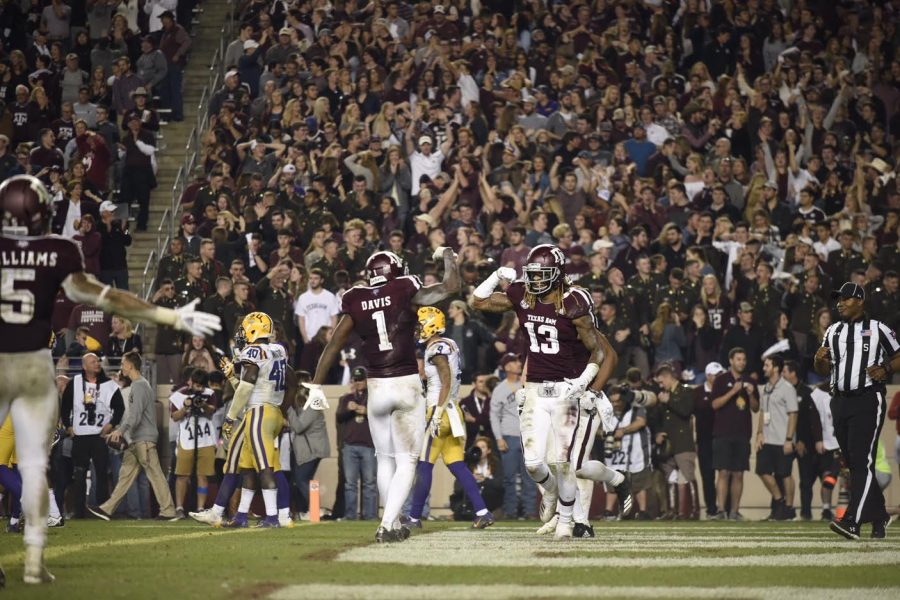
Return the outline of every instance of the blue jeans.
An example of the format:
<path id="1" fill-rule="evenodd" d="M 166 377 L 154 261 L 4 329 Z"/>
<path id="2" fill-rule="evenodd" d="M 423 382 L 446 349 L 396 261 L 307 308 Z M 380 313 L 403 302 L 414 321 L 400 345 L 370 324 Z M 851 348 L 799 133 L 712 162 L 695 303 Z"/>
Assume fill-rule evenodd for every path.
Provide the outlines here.
<path id="1" fill-rule="evenodd" d="M 515 518 L 518 514 L 518 507 L 519 495 L 517 489 L 517 477 L 521 479 L 521 486 L 522 490 L 521 499 L 522 508 L 525 516 L 534 514 L 536 510 L 537 486 L 527 473 L 524 462 L 521 437 L 505 435 L 503 437 L 508 447 L 508 451 L 500 453 L 502 463 L 504 480 L 504 511 L 507 518 Z"/>
<path id="2" fill-rule="evenodd" d="M 374 448 L 359 446 L 345 445 L 342 452 L 344 477 L 345 509 L 345 519 L 352 520 L 357 519 L 359 490 L 358 485 L 361 478 L 362 481 L 362 519 L 371 520 L 377 518 L 377 506 L 376 473 L 377 465 Z"/>
<path id="3" fill-rule="evenodd" d="M 309 512 L 309 482 L 314 478 L 316 471 L 321 459 L 317 458 L 310 461 L 297 465 L 293 465 L 293 482 L 299 493 L 299 501 L 297 507 L 298 512 Z"/>
<path id="4" fill-rule="evenodd" d="M 150 486 L 145 471 L 141 469 L 134 483 L 129 490 L 124 501 L 119 507 L 116 512 L 119 514 L 125 514 L 130 518 L 134 519 L 143 518 L 149 518 L 150 514 L 149 498 Z M 117 485 L 119 472 L 123 461 L 123 457 L 122 453 L 110 452 L 110 463 L 112 474 L 112 479 L 113 489 Z"/>
<path id="5" fill-rule="evenodd" d="M 179 65 L 169 63 L 166 75 L 160 84 L 159 94 L 161 103 L 163 107 L 171 109 L 171 121 L 182 121 L 184 117 L 183 112 L 182 82 L 183 78 L 183 68 Z"/>

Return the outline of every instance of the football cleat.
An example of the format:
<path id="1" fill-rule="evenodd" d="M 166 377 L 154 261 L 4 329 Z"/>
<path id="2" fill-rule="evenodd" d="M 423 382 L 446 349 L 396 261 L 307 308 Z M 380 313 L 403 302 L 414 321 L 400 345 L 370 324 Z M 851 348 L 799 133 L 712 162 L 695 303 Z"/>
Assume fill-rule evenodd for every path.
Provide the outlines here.
<path id="1" fill-rule="evenodd" d="M 571 540 L 573 537 L 574 523 L 570 521 L 565 523 L 559 522 L 554 533 L 554 541 Z"/>
<path id="2" fill-rule="evenodd" d="M 381 525 L 377 530 L 375 536 L 375 543 L 391 543 L 396 542 L 401 540 L 397 537 L 399 532 L 395 530 L 389 530 Z"/>
<path id="3" fill-rule="evenodd" d="M 48 528 L 60 528 L 65 526 L 65 518 L 61 515 L 56 517 L 48 516 L 47 525 Z"/>
<path id="4" fill-rule="evenodd" d="M 46 568 L 43 563 L 43 548 L 36 546 L 26 546 L 25 553 L 25 561 L 23 578 L 23 582 L 27 584 L 33 585 L 45 583 L 51 583 L 56 579 Z"/>
<path id="5" fill-rule="evenodd" d="M 277 516 L 268 516 L 257 523 L 256 528 L 280 528 L 280 524 Z"/>
<path id="6" fill-rule="evenodd" d="M 408 516 L 401 515 L 400 520 L 401 525 L 406 527 L 410 529 L 416 528 L 417 529 L 422 529 L 423 527 L 422 521 L 419 519 L 414 519 Z"/>
<path id="7" fill-rule="evenodd" d="M 223 524 L 223 527 L 228 528 L 246 528 L 249 526 L 247 516 L 246 514 L 237 513 L 235 517 L 228 521 Z"/>
<path id="8" fill-rule="evenodd" d="M 279 515 L 278 520 L 280 527 L 285 528 L 294 528 L 295 524 L 292 518 L 289 516 L 282 517 Z"/>
<path id="9" fill-rule="evenodd" d="M 593 527 L 589 524 L 584 524 L 575 522 L 573 530 L 573 538 L 595 538 L 595 533 Z"/>
<path id="10" fill-rule="evenodd" d="M 614 488 L 616 493 L 622 517 L 628 517 L 633 510 L 634 506 L 630 483 L 627 476 L 625 476 L 622 482 Z"/>
<path id="11" fill-rule="evenodd" d="M 551 519 L 546 523 L 539 528 L 536 532 L 537 535 L 548 535 L 554 533 L 559 519 L 558 513 L 555 513 Z"/>
<path id="12" fill-rule="evenodd" d="M 830 529 L 834 532 L 850 540 L 859 540 L 859 526 L 849 518 L 845 520 L 835 521 L 830 522 Z"/>
<path id="13" fill-rule="evenodd" d="M 473 522 L 472 527 L 474 529 L 485 529 L 489 527 L 495 523 L 495 519 L 492 513 L 490 511 L 480 516 L 476 516 Z"/>
<path id="14" fill-rule="evenodd" d="M 411 536 L 411 529 L 405 525 L 401 524 L 399 528 L 393 530 L 399 542 L 400 541 L 404 541 Z"/>
<path id="15" fill-rule="evenodd" d="M 556 512 L 558 499 L 558 490 L 552 490 L 554 491 L 544 490 L 541 500 L 539 511 L 540 518 L 542 522 L 546 523 L 551 520 L 553 516 Z"/>
<path id="16" fill-rule="evenodd" d="M 24 519 L 20 519 L 15 521 L 11 520 L 7 523 L 6 529 L 6 533 L 19 534 L 23 533 L 24 529 Z"/>
<path id="17" fill-rule="evenodd" d="M 188 512 L 189 516 L 196 521 L 207 524 L 215 528 L 222 527 L 223 521 L 222 516 L 215 513 L 213 509 L 205 509 L 205 510 L 194 512 Z"/>

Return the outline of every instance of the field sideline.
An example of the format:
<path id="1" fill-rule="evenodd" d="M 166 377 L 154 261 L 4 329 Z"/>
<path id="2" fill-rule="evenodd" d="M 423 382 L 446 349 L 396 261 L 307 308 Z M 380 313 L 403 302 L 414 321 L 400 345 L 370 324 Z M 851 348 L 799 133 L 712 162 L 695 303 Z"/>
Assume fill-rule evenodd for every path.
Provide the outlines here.
<path id="1" fill-rule="evenodd" d="M 776 523 L 650 522 L 596 523 L 598 538 L 561 543 L 533 535 L 536 523 L 503 522 L 486 531 L 471 531 L 459 523 L 430 522 L 404 544 L 381 546 L 371 543 L 375 523 L 304 523 L 290 530 L 215 530 L 189 521 L 162 525 L 149 521 L 75 521 L 51 532 L 46 562 L 58 581 L 52 586 L 26 588 L 21 582 L 21 537 L 0 534 L 0 561 L 7 570 L 7 597 L 22 598 L 264 598 L 288 599 L 355 598 L 474 598 L 496 600 L 504 598 L 814 598 L 900 598 L 900 528 L 889 529 L 887 540 L 848 542 L 832 534 L 824 523 Z"/>

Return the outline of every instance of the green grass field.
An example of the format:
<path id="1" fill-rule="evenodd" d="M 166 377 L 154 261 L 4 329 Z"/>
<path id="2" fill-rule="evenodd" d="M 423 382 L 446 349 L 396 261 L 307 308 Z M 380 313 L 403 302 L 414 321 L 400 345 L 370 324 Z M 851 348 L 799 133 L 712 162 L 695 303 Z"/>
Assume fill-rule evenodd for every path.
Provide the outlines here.
<path id="1" fill-rule="evenodd" d="M 26 587 L 21 583 L 21 538 L 0 533 L 0 562 L 7 568 L 7 598 L 165 598 L 171 600 L 186 598 L 357 598 L 374 599 L 429 598 L 498 600 L 504 598 L 799 598 L 900 598 L 900 529 L 889 529 L 887 540 L 850 542 L 831 534 L 824 523 L 723 523 L 701 522 L 635 523 L 596 523 L 597 539 L 560 542 L 534 535 L 535 523 L 502 522 L 485 531 L 470 531 L 465 524 L 430 522 L 405 543 L 383 546 L 372 543 L 374 523 L 341 523 L 303 524 L 289 530 L 217 530 L 188 521 L 178 523 L 77 521 L 51 531 L 46 563 L 58 579 L 52 586 Z"/>

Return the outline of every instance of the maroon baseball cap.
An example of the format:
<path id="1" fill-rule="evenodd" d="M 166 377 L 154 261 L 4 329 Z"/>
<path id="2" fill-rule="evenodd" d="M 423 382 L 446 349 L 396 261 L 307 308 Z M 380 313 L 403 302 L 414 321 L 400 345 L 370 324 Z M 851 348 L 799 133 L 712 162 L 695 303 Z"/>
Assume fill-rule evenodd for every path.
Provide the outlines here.
<path id="1" fill-rule="evenodd" d="M 182 217 L 181 221 L 182 225 L 189 224 L 195 224 L 196 222 L 194 216 L 191 214 L 186 214 Z"/>

